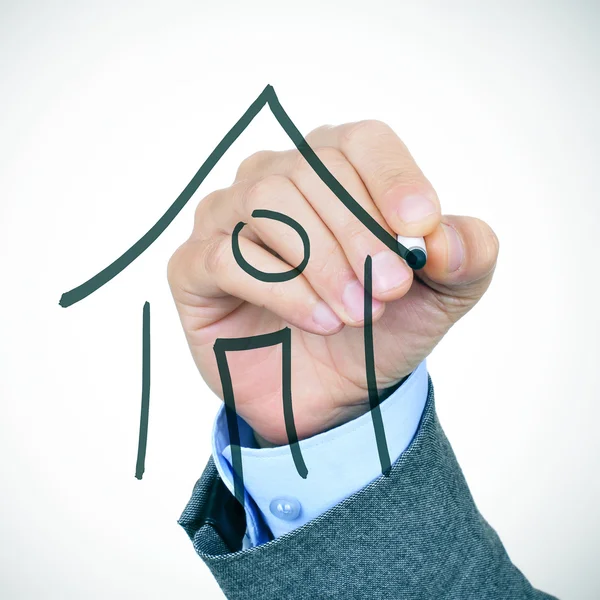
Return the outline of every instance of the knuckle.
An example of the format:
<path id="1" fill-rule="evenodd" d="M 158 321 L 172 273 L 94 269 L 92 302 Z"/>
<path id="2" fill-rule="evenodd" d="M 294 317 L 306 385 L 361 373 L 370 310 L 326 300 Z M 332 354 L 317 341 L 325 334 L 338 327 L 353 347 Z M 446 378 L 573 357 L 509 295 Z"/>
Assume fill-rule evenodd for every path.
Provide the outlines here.
<path id="1" fill-rule="evenodd" d="M 256 208 L 263 208 L 271 203 L 273 199 L 277 197 L 277 193 L 286 185 L 287 178 L 281 175 L 270 174 L 251 183 L 246 189 L 241 198 L 242 212 L 248 218 Z"/>
<path id="2" fill-rule="evenodd" d="M 348 162 L 345 156 L 339 149 L 333 147 L 325 146 L 312 149 L 323 164 L 331 171 L 339 171 L 348 168 Z M 313 168 L 306 160 L 302 154 L 298 152 L 292 170 L 292 179 L 303 179 L 309 174 L 313 174 Z"/>
<path id="3" fill-rule="evenodd" d="M 384 165 L 374 168 L 374 179 L 378 181 L 383 190 L 390 193 L 394 191 L 397 186 L 408 186 L 423 187 L 424 179 L 421 173 L 412 166 L 408 164 L 399 164 L 394 166 Z"/>
<path id="4" fill-rule="evenodd" d="M 280 301 L 286 297 L 286 292 L 287 288 L 280 282 L 270 283 L 269 289 L 269 294 Z M 266 297 L 262 305 L 265 306 L 266 302 Z"/>
<path id="5" fill-rule="evenodd" d="M 194 214 L 194 229 L 201 229 L 206 219 L 215 203 L 221 200 L 225 190 L 220 189 L 212 192 L 201 200 L 196 207 Z"/>
<path id="6" fill-rule="evenodd" d="M 367 120 L 363 120 L 346 125 L 341 132 L 342 145 L 346 144 L 350 145 L 362 139 L 383 136 L 387 136 L 393 133 L 390 127 L 385 123 L 379 120 L 371 119 Z"/>
<path id="7" fill-rule="evenodd" d="M 177 285 L 177 276 L 179 269 L 180 256 L 183 253 L 185 244 L 176 249 L 169 259 L 167 266 L 167 280 L 171 290 L 175 289 Z"/>
<path id="8" fill-rule="evenodd" d="M 200 255 L 201 263 L 201 272 L 205 273 L 218 274 L 225 266 L 227 253 L 230 251 L 229 236 L 220 235 L 210 239 L 206 242 Z"/>
<path id="9" fill-rule="evenodd" d="M 312 261 L 311 271 L 313 275 L 321 276 L 327 273 L 327 271 L 339 265 L 339 260 L 342 254 L 342 249 L 338 242 L 334 241 L 328 245 L 328 246 L 319 257 L 315 257 Z"/>
<path id="10" fill-rule="evenodd" d="M 246 158 L 241 162 L 236 174 L 236 179 L 244 179 L 249 177 L 254 173 L 259 172 L 261 167 L 272 159 L 274 152 L 264 150 L 266 151 L 259 151 Z"/>
<path id="11" fill-rule="evenodd" d="M 348 163 L 346 158 L 340 150 L 334 147 L 325 146 L 315 149 L 315 152 L 318 158 L 327 166 L 332 169 L 339 168 L 344 168 Z"/>
<path id="12" fill-rule="evenodd" d="M 347 244 L 352 247 L 361 248 L 368 246 L 367 242 L 370 242 L 373 238 L 372 233 L 364 227 L 357 226 L 354 222 L 350 221 L 345 227 L 344 236 Z"/>
<path id="13" fill-rule="evenodd" d="M 355 256 L 362 256 L 364 263 L 364 258 L 367 254 L 374 255 L 382 249 L 382 244 L 371 232 L 368 228 L 365 227 L 354 219 L 348 221 L 343 225 L 341 237 L 344 247 L 352 248 Z"/>
<path id="14" fill-rule="evenodd" d="M 305 138 L 306 142 L 310 145 L 317 140 L 327 133 L 334 129 L 334 126 L 328 124 L 324 124 L 312 130 Z"/>
<path id="15" fill-rule="evenodd" d="M 302 154 L 298 150 L 293 154 L 290 170 L 290 175 L 292 180 L 296 179 L 304 178 L 306 174 L 312 171 L 311 167 Z M 314 148 L 312 149 L 316 152 Z"/>

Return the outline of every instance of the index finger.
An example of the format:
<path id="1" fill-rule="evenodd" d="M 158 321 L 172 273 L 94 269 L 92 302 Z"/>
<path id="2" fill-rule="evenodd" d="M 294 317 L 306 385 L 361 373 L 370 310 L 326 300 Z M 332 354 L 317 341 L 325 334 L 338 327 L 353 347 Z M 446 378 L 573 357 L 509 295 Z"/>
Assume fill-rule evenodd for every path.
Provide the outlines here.
<path id="1" fill-rule="evenodd" d="M 343 153 L 359 174 L 379 210 L 393 231 L 403 236 L 419 237 L 431 234 L 440 222 L 441 212 L 439 200 L 433 187 L 418 166 L 405 145 L 389 126 L 379 121 L 362 121 L 334 127 L 327 126 L 316 129 L 307 136 L 306 140 L 311 147 L 335 147 Z"/>

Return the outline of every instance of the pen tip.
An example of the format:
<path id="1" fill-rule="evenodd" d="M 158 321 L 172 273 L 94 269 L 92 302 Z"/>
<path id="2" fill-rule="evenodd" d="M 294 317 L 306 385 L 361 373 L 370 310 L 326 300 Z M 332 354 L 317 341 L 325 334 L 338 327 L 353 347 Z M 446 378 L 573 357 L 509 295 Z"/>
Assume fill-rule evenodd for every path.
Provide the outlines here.
<path id="1" fill-rule="evenodd" d="M 427 256 L 425 252 L 419 248 L 414 248 L 409 250 L 406 259 L 407 263 L 412 269 L 417 270 L 422 269 L 425 265 L 427 260 Z"/>

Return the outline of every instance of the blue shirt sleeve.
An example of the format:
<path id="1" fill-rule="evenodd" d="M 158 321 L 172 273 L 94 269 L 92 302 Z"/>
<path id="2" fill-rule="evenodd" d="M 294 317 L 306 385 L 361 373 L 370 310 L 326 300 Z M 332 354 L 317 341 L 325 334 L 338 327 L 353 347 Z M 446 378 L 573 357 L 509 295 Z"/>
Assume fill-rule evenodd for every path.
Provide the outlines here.
<path id="1" fill-rule="evenodd" d="M 249 425 L 238 416 L 244 477 L 246 518 L 247 528 L 243 543 L 244 548 L 254 547 L 292 531 L 320 515 L 361 489 L 382 474 L 371 415 L 368 411 L 362 416 L 335 428 L 298 442 L 308 470 L 308 477 L 304 479 L 298 475 L 288 446 L 269 448 L 258 448 Z M 417 430 L 427 398 L 428 381 L 426 365 L 424 360 L 417 368 L 380 406 L 391 462 L 395 462 L 409 445 Z M 231 448 L 229 442 L 225 411 L 222 406 L 217 415 L 213 429 L 212 450 L 214 462 L 225 485 L 233 493 L 233 476 Z"/>

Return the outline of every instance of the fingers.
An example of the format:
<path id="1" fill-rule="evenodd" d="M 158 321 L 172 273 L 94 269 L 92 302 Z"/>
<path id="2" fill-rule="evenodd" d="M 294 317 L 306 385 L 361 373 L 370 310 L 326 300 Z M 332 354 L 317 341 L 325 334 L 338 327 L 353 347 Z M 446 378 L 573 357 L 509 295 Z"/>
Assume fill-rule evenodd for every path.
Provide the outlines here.
<path id="1" fill-rule="evenodd" d="M 304 331 L 325 335 L 337 332 L 345 325 L 358 325 L 363 323 L 364 262 L 367 255 L 373 256 L 373 321 L 385 310 L 383 303 L 399 299 L 407 293 L 413 281 L 413 272 L 397 254 L 391 251 L 331 192 L 298 151 L 288 152 L 261 152 L 243 161 L 232 187 L 210 195 L 199 205 L 193 236 L 173 257 L 169 280 L 189 305 L 196 303 L 199 327 L 216 322 L 245 302 L 264 308 Z M 402 142 L 388 126 L 375 120 L 317 129 L 306 140 L 331 173 L 373 219 L 392 236 L 425 237 L 428 250 L 428 264 L 419 276 L 451 306 L 458 300 L 468 304 L 479 298 L 489 283 L 497 253 L 497 238 L 482 221 L 461 217 L 447 217 L 441 224 L 441 211 L 437 195 Z M 283 272 L 302 263 L 305 247 L 298 234 L 287 225 L 253 215 L 259 209 L 283 213 L 297 222 L 307 234 L 311 245 L 310 259 L 302 274 L 292 280 L 273 283 L 258 280 L 241 268 L 233 256 L 231 234 L 239 221 L 246 223 L 239 236 L 240 251 L 246 261 L 256 269 L 266 272 Z"/>
<path id="2" fill-rule="evenodd" d="M 425 238 L 428 251 L 428 260 L 424 270 L 419 272 L 419 277 L 432 288 L 440 293 L 440 297 L 447 307 L 453 309 L 457 306 L 465 306 L 467 310 L 480 298 L 489 286 L 497 260 L 499 248 L 498 239 L 489 225 L 477 218 L 447 215 L 443 217 L 442 221 L 431 234 Z"/>
<path id="3" fill-rule="evenodd" d="M 398 255 L 389 249 L 358 219 L 346 208 L 323 182 L 305 160 L 297 160 L 292 163 L 289 175 L 339 241 L 359 281 L 364 285 L 364 263 L 367 255 L 373 256 L 373 296 L 382 301 L 390 301 L 402 297 L 408 290 L 412 282 L 412 271 Z M 392 235 L 394 234 L 376 206 L 356 171 L 346 158 L 338 149 L 331 147 L 324 147 L 315 149 L 316 154 L 334 176 L 371 217 Z"/>
<path id="4" fill-rule="evenodd" d="M 332 146 L 340 150 L 357 171 L 379 211 L 394 232 L 401 235 L 419 237 L 431 234 L 439 223 L 441 216 L 440 204 L 434 189 L 417 165 L 406 147 L 389 126 L 378 121 L 362 121 L 335 127 L 322 127 L 309 134 L 306 139 L 311 147 Z"/>
<path id="5" fill-rule="evenodd" d="M 261 175 L 267 176 L 271 173 L 283 173 L 290 178 L 319 217 L 337 240 L 354 272 L 355 278 L 353 282 L 347 282 L 348 289 L 346 303 L 351 302 L 353 295 L 357 295 L 359 289 L 357 282 L 364 286 L 364 263 L 367 255 L 373 256 L 373 297 L 381 301 L 389 301 L 399 299 L 408 291 L 412 282 L 412 271 L 396 253 L 390 250 L 358 219 L 345 207 L 298 152 L 288 152 L 281 155 L 278 160 L 262 164 Z M 334 176 L 373 219 L 377 221 L 390 235 L 394 234 L 374 203 L 357 172 L 340 151 L 332 147 L 315 148 L 316 154 Z M 361 312 L 362 308 L 355 307 L 355 311 Z"/>
<path id="6" fill-rule="evenodd" d="M 214 194 L 208 197 L 204 212 L 210 214 L 210 218 L 202 219 L 202 214 L 198 215 L 197 236 L 207 238 L 214 235 L 215 231 L 232 231 L 239 221 L 247 223 L 244 229 L 251 230 L 257 240 L 276 253 L 289 265 L 300 265 L 304 256 L 304 244 L 296 232 L 288 226 L 269 219 L 253 217 L 254 211 L 264 209 L 286 214 L 302 226 L 310 241 L 310 259 L 302 274 L 316 292 L 347 325 L 358 325 L 364 321 L 364 290 L 344 251 L 343 238 L 330 229 L 292 181 L 285 176 L 268 174 L 257 180 L 242 180 L 232 186 L 226 193 Z M 382 310 L 383 304 L 375 299 L 373 303 L 373 315 L 375 319 Z M 356 266 L 362 277 L 362 262 Z M 337 207 L 340 202 L 333 202 L 330 206 Z M 401 263 L 401 259 L 394 255 L 394 259 Z"/>
<path id="7" fill-rule="evenodd" d="M 232 250 L 231 236 L 218 234 L 206 240 L 191 239 L 180 247 L 170 260 L 168 271 L 169 281 L 175 300 L 179 303 L 194 309 L 193 329 L 205 328 L 227 316 L 243 302 L 263 307 L 286 321 L 307 332 L 325 335 L 334 334 L 343 327 L 343 323 L 323 300 L 319 297 L 302 274 L 288 281 L 272 283 L 261 281 L 244 271 L 235 260 Z M 240 251 L 245 260 L 257 269 L 270 273 L 279 273 L 291 270 L 290 266 L 247 238 L 239 236 Z"/>

